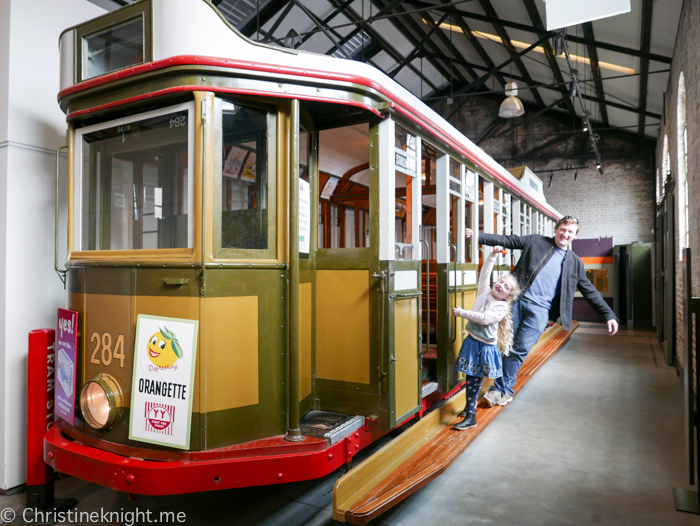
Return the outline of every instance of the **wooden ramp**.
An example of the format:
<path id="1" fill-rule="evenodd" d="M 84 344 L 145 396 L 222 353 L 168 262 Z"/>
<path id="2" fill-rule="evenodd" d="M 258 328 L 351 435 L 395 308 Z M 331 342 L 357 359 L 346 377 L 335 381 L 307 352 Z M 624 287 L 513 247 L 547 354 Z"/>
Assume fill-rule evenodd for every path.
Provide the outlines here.
<path id="1" fill-rule="evenodd" d="M 478 427 L 460 432 L 450 426 L 466 404 L 466 391 L 462 390 L 442 406 L 429 413 L 387 445 L 338 480 L 333 490 L 333 517 L 336 521 L 365 524 L 407 497 L 442 473 L 493 420 L 505 408 L 501 406 L 490 408 L 482 401 L 477 409 Z M 514 389 L 516 395 L 542 365 L 563 345 L 578 326 L 574 320 L 571 331 L 566 331 L 559 325 L 555 325 L 546 331 L 532 350 L 518 373 L 518 379 Z"/>

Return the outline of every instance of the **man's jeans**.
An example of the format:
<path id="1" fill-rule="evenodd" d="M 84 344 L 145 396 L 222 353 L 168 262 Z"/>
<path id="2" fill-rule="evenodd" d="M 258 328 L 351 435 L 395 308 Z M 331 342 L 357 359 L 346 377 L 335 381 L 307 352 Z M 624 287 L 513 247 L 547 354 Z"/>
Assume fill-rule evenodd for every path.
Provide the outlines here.
<path id="1" fill-rule="evenodd" d="M 514 335 L 513 348 L 508 356 L 503 356 L 503 376 L 495 381 L 492 390 L 498 390 L 501 394 L 514 395 L 513 387 L 516 382 L 517 373 L 522 364 L 532 347 L 536 344 L 547 325 L 549 314 L 548 309 L 522 299 L 514 303 L 511 311 Z"/>

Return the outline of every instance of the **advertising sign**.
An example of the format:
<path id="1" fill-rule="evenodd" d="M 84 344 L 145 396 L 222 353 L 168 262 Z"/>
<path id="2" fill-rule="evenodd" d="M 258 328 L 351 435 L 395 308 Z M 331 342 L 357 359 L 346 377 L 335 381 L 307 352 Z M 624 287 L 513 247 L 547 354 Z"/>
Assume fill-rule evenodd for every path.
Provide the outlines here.
<path id="1" fill-rule="evenodd" d="M 133 380 L 129 432 L 129 439 L 183 449 L 189 449 L 198 328 L 198 320 L 168 318 L 146 315 L 138 315 L 134 351 Z"/>
<path id="2" fill-rule="evenodd" d="M 71 425 L 75 425 L 76 358 L 78 331 L 78 313 L 74 311 L 58 308 L 55 354 L 56 366 L 55 376 L 57 380 L 54 398 L 55 413 Z"/>

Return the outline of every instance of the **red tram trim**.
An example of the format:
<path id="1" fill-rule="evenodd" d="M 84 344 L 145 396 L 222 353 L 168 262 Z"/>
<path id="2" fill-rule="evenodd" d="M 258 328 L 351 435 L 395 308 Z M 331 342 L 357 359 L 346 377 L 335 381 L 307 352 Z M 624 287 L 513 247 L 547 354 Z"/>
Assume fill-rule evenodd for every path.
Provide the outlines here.
<path id="1" fill-rule="evenodd" d="M 409 110 L 411 106 L 393 92 L 370 78 L 358 75 L 278 65 L 212 57 L 204 57 L 193 55 L 184 55 L 168 58 L 112 73 L 76 84 L 60 91 L 58 95 L 59 102 L 63 97 L 71 94 L 143 73 L 180 65 L 200 65 L 290 75 L 301 77 L 323 79 L 339 82 L 348 82 L 371 88 L 383 94 L 392 101 L 392 107 L 416 124 L 430 130 L 447 144 L 464 155 L 501 183 L 517 193 L 522 193 L 490 164 L 496 162 L 491 158 L 481 158 L 478 152 L 471 152 L 447 131 L 422 113 L 416 114 Z M 548 212 L 550 216 L 559 219 L 562 215 L 529 196 L 522 196 Z M 292 93 L 274 93 L 275 97 L 298 97 Z M 214 87 L 196 86 L 196 90 L 215 91 Z M 374 108 L 358 103 L 354 104 L 377 112 Z M 304 100 L 329 100 L 307 96 Z M 83 115 L 96 109 L 81 110 Z M 154 94 L 147 94 L 140 97 L 145 99 Z M 329 99 L 336 103 L 344 102 L 336 99 Z M 125 102 L 112 103 L 117 106 Z M 79 112 L 68 117 L 74 118 Z M 254 93 L 263 93 L 253 90 Z M 133 99 L 139 100 L 138 96 Z"/>
<path id="2" fill-rule="evenodd" d="M 68 439 L 62 434 L 59 422 L 55 422 L 44 437 L 44 459 L 53 469 L 114 490 L 141 495 L 170 495 L 293 482 L 321 478 L 354 458 L 355 454 L 378 438 L 373 426 L 365 426 L 343 440 L 321 451 L 199 461 L 157 461 L 128 457 L 105 451 Z"/>

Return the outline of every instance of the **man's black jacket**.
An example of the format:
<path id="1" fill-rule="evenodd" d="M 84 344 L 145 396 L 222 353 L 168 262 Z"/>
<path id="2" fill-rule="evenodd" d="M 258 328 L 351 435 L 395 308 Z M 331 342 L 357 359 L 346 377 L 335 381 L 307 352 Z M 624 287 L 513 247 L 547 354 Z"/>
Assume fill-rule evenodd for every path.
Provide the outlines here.
<path id="1" fill-rule="evenodd" d="M 588 302 L 597 312 L 607 320 L 617 319 L 615 315 L 586 276 L 584 265 L 581 259 L 570 250 L 567 250 L 562 269 L 560 280 L 561 287 L 558 296 L 553 299 L 549 315 L 551 321 L 561 317 L 561 323 L 565 330 L 570 330 L 571 325 L 574 295 L 577 287 Z M 522 250 L 522 254 L 513 272 L 521 288 L 521 297 L 527 292 L 539 272 L 553 255 L 556 247 L 554 238 L 535 234 L 527 236 L 503 235 L 496 235 L 479 232 L 479 243 L 491 246 L 502 246 L 506 248 Z"/>

